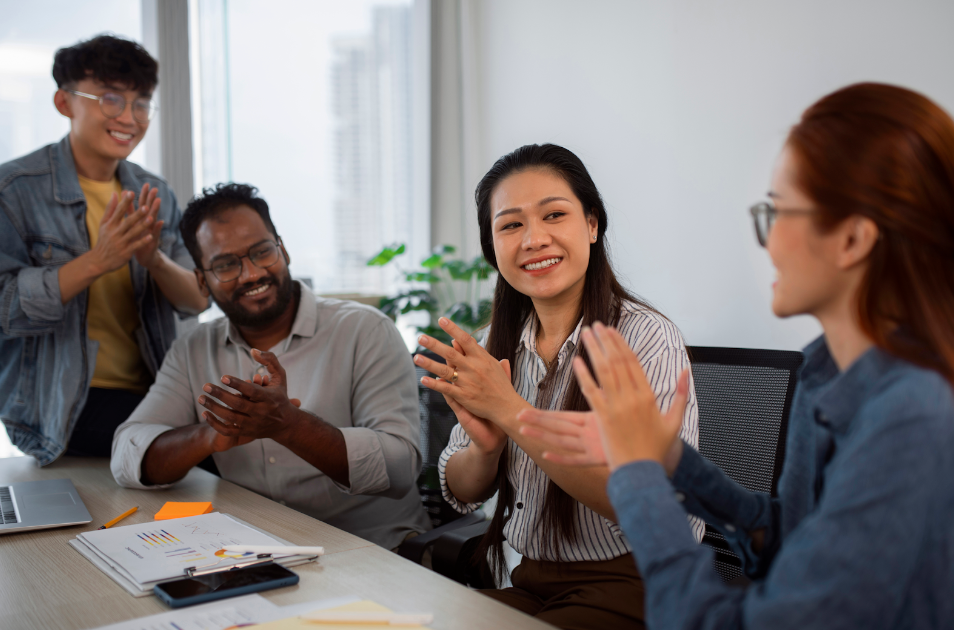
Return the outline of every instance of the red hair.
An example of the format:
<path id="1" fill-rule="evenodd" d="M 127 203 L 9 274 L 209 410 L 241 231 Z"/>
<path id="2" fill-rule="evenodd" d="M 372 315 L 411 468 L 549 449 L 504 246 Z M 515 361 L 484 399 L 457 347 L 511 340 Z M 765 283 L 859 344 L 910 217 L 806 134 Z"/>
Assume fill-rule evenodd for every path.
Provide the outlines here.
<path id="1" fill-rule="evenodd" d="M 949 114 L 925 96 L 903 88 L 883 84 L 865 83 L 851 85 L 824 97 L 805 111 L 799 123 L 791 131 L 787 142 L 797 162 L 797 184 L 817 205 L 820 228 L 828 230 L 850 216 L 865 216 L 877 224 L 881 235 L 870 255 L 869 266 L 856 303 L 862 330 L 880 347 L 894 355 L 939 372 L 954 386 L 954 121 Z"/>

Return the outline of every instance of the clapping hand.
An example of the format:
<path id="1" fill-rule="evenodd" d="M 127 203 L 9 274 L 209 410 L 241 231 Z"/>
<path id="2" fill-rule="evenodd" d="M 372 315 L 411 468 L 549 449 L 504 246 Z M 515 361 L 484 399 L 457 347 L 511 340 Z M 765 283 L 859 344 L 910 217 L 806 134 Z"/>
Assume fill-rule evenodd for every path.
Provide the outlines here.
<path id="1" fill-rule="evenodd" d="M 605 461 L 613 470 L 632 461 L 647 460 L 660 462 L 671 475 L 681 456 L 682 444 L 678 436 L 688 400 L 688 370 L 679 376 L 674 400 L 669 411 L 664 414 L 658 408 L 654 392 L 648 382 L 638 358 L 617 331 L 598 323 L 591 329 L 583 329 L 582 338 L 596 375 L 595 380 L 581 357 L 575 358 L 573 367 L 582 391 L 592 409 L 590 413 L 522 411 L 518 417 L 525 425 L 520 432 L 530 435 L 536 435 L 555 448 L 546 458 L 570 464 L 593 465 Z M 597 444 L 593 428 L 594 424 L 600 438 Z"/>
<path id="2" fill-rule="evenodd" d="M 157 188 L 144 184 L 139 197 L 140 207 L 139 212 L 145 214 L 148 231 L 150 239 L 135 250 L 136 259 L 144 268 L 149 269 L 153 267 L 159 257 L 159 247 L 161 239 L 161 231 L 164 224 L 162 220 L 156 221 L 161 201 L 157 194 Z"/>
<path id="3" fill-rule="evenodd" d="M 454 412 L 462 428 L 471 440 L 474 447 L 483 453 L 498 455 L 502 452 L 507 440 L 507 435 L 502 429 L 486 419 L 475 416 L 449 395 L 444 394 L 445 400 Z M 500 362 L 505 371 L 507 378 L 511 377 L 510 365 L 508 359 L 504 359 Z M 463 351 L 455 340 L 452 345 L 459 352 Z"/>
<path id="4" fill-rule="evenodd" d="M 199 397 L 198 402 L 209 411 L 202 412 L 202 417 L 217 434 L 213 437 L 213 450 L 218 452 L 262 438 L 274 438 L 289 428 L 294 412 L 301 404 L 298 399 L 289 399 L 287 395 L 287 378 L 283 368 L 274 353 L 252 350 L 252 357 L 267 367 L 268 374 L 264 376 L 255 375 L 251 382 L 227 375 L 220 380 L 237 394 L 207 382 L 202 389 L 207 393 Z"/>
<path id="5" fill-rule="evenodd" d="M 501 430 L 495 433 L 499 437 L 511 422 L 515 423 L 517 412 L 529 406 L 515 391 L 511 382 L 510 367 L 508 363 L 499 361 L 489 354 L 474 338 L 448 319 L 441 317 L 438 324 L 454 339 L 453 348 L 423 334 L 418 340 L 421 345 L 444 358 L 448 364 L 444 365 L 419 354 L 413 360 L 419 366 L 437 375 L 438 379 L 425 377 L 421 380 L 425 386 L 442 394 L 468 413 L 467 419 L 476 418 L 495 425 Z"/>
<path id="6" fill-rule="evenodd" d="M 546 411 L 533 408 L 521 412 L 517 418 L 526 426 L 521 426 L 519 430 L 520 434 L 542 441 L 550 450 L 544 451 L 543 458 L 559 464 L 573 466 L 587 466 L 606 465 L 607 462 L 596 415 L 592 412 L 560 411 Z"/>
<path id="7" fill-rule="evenodd" d="M 141 249 L 151 244 L 154 250 L 153 222 L 155 214 L 144 210 L 138 211 L 131 207 L 134 203 L 134 192 L 124 191 L 119 194 L 113 193 L 101 219 L 97 242 L 91 251 L 99 273 L 103 274 L 111 272 L 122 267 Z"/>

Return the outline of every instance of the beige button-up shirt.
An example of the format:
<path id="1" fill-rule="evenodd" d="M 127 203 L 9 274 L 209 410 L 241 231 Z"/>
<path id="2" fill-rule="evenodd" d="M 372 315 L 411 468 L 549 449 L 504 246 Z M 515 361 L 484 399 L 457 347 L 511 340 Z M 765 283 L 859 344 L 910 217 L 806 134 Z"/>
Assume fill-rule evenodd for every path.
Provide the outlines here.
<path id="1" fill-rule="evenodd" d="M 393 323 L 376 309 L 350 302 L 315 297 L 305 286 L 301 286 L 301 298 L 291 335 L 272 349 L 287 373 L 289 397 L 301 399 L 303 408 L 342 430 L 349 460 L 350 487 L 342 486 L 274 440 L 261 439 L 212 456 L 223 478 L 389 549 L 397 546 L 411 531 L 422 532 L 431 529 L 415 483 L 421 467 L 418 397 L 413 362 Z M 266 369 L 251 358 L 249 346 L 225 317 L 202 325 L 174 343 L 145 399 L 114 435 L 111 468 L 117 483 L 132 488 L 164 488 L 168 485 L 145 486 L 140 482 L 142 458 L 153 440 L 165 431 L 201 422 L 202 407 L 196 402 L 205 383 L 218 381 L 225 373 L 248 379 Z"/>

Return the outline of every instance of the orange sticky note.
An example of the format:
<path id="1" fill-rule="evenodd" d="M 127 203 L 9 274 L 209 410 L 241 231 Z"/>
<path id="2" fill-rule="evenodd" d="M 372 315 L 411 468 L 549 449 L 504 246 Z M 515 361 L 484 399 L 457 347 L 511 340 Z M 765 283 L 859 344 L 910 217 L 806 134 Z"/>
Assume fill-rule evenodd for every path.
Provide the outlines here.
<path id="1" fill-rule="evenodd" d="M 211 502 L 166 502 L 160 510 L 154 517 L 155 520 L 166 520 L 194 516 L 210 513 L 214 510 Z"/>

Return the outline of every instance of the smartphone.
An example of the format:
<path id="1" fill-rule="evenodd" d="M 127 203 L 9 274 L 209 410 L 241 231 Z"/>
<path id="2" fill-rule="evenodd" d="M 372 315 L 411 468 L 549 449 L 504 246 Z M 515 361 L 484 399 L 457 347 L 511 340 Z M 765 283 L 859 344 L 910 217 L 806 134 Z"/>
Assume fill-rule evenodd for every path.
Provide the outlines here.
<path id="1" fill-rule="evenodd" d="M 157 584 L 154 588 L 155 595 L 172 608 L 188 606 L 220 599 L 293 585 L 299 583 L 299 575 L 282 566 L 274 563 L 265 564 L 214 573 Z"/>

